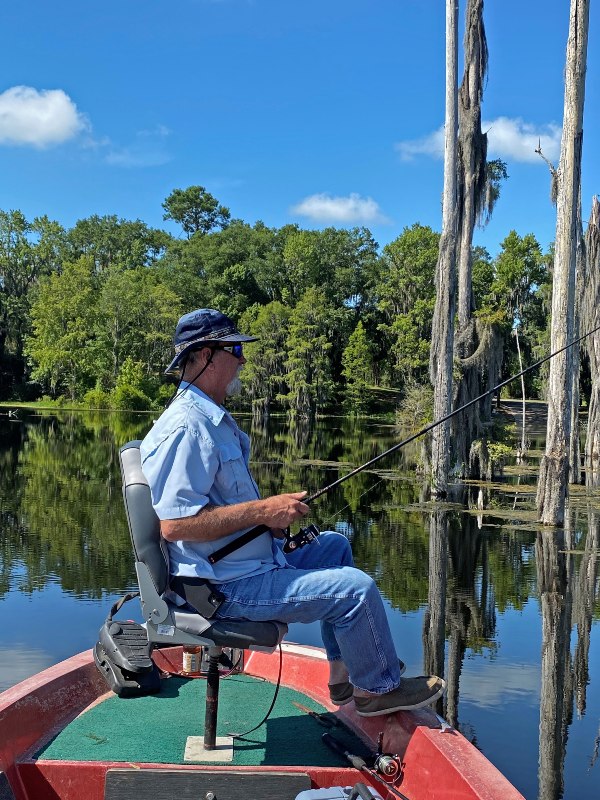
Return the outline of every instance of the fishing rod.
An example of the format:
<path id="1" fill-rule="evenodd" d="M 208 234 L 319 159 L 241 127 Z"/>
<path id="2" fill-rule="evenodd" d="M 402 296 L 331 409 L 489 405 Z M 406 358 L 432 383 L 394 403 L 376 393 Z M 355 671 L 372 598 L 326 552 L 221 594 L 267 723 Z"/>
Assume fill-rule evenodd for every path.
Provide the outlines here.
<path id="1" fill-rule="evenodd" d="M 535 369 L 547 361 L 577 344 L 592 334 L 600 330 L 600 325 L 580 336 L 561 348 L 549 354 L 523 370 L 511 376 L 490 389 L 441 418 L 431 422 L 415 433 L 328 485 L 301 501 L 308 504 L 352 477 L 363 471 L 387 456 L 399 450 L 408 444 L 487 397 L 493 394 L 508 384 Z"/>
<path id="2" fill-rule="evenodd" d="M 533 364 L 499 383 L 495 386 L 441 418 L 433 421 L 403 440 L 304 499 L 302 503 L 309 504 L 318 498 L 328 493 L 341 484 L 422 436 L 487 397 L 497 392 L 502 388 L 517 379 L 527 374 L 549 360 L 579 343 L 600 329 L 600 325 L 540 359 Z M 265 525 L 259 525 L 208 556 L 209 563 L 213 564 L 271 529 Z M 283 549 L 285 553 L 290 553 L 314 540 L 320 533 L 316 525 L 309 525 L 294 536 L 287 535 L 285 539 Z"/>

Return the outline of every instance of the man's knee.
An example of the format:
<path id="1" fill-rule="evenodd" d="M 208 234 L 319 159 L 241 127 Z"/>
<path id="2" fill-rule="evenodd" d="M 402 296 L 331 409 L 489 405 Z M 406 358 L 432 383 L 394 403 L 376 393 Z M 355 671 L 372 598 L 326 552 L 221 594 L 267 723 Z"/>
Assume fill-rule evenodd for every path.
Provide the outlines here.
<path id="1" fill-rule="evenodd" d="M 323 549 L 323 556 L 333 564 L 338 564 L 341 566 L 352 566 L 353 564 L 351 545 L 348 539 L 344 535 L 334 531 L 323 531 L 317 540 Z"/>

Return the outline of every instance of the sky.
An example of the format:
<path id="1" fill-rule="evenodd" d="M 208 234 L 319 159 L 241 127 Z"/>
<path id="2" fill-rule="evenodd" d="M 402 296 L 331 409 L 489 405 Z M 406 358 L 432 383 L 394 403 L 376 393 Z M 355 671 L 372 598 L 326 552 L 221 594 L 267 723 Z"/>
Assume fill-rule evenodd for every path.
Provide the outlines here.
<path id="1" fill-rule="evenodd" d="M 367 226 L 382 247 L 415 222 L 440 230 L 443 163 L 445 12 L 444 0 L 277 0 L 32 0 L 3 4 L 0 13 L 0 210 L 20 209 L 29 220 L 43 213 L 69 227 L 89 215 L 113 214 L 181 234 L 175 223 L 163 221 L 162 203 L 173 189 L 201 184 L 238 218 L 277 227 L 293 222 L 307 228 Z M 484 13 L 489 52 L 489 71 L 482 108 L 483 126 L 489 137 L 488 158 L 504 159 L 509 175 L 489 225 L 475 232 L 474 242 L 496 254 L 508 232 L 533 233 L 545 251 L 555 237 L 556 215 L 549 198 L 549 168 L 534 151 L 540 141 L 544 155 L 558 166 L 563 108 L 565 54 L 570 0 L 487 0 Z M 593 194 L 600 193 L 600 81 L 593 79 L 599 74 L 600 10 L 591 3 L 582 176 L 583 217 L 587 219 Z M 462 43 L 465 0 L 460 0 Z"/>

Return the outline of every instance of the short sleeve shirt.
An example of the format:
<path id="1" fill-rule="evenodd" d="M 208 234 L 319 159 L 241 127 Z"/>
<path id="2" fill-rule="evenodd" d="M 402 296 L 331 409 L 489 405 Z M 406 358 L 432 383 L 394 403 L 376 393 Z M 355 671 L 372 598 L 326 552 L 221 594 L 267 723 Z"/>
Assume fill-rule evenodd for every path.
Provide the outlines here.
<path id="1" fill-rule="evenodd" d="M 254 500 L 261 496 L 249 469 L 250 441 L 228 412 L 193 385 L 181 384 L 186 389 L 161 416 L 144 439 L 140 447 L 143 472 L 150 486 L 153 506 L 160 519 L 179 519 L 195 515 L 208 504 L 221 506 Z M 258 574 L 285 565 L 285 558 L 269 532 L 240 548 L 212 566 L 207 559 L 210 554 L 252 527 L 250 526 L 216 541 L 208 542 L 177 541 L 168 543 L 171 574 L 202 577 L 217 583 L 222 583 Z"/>

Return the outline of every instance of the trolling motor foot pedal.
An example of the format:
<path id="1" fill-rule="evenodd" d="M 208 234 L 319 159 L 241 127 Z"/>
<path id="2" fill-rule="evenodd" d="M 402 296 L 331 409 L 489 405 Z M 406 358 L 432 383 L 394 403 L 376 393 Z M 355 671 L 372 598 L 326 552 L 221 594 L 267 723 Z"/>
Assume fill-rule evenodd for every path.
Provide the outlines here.
<path id="1" fill-rule="evenodd" d="M 160 691 L 160 677 L 159 672 L 150 655 L 151 650 L 146 630 L 136 622 L 108 619 L 100 629 L 98 641 L 94 649 L 94 659 L 97 667 L 112 690 L 120 697 L 128 697 L 156 693 Z"/>

